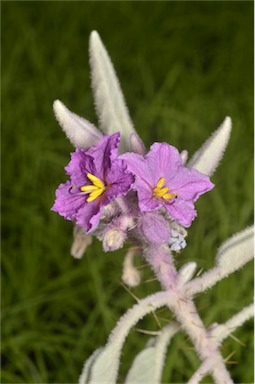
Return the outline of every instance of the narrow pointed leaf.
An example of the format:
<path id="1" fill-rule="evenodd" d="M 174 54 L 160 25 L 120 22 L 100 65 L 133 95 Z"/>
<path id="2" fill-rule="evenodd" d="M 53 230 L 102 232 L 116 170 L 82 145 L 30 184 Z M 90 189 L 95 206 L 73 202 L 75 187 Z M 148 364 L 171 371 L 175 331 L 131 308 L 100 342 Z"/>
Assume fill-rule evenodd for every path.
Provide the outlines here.
<path id="1" fill-rule="evenodd" d="M 57 120 L 65 133 L 67 137 L 74 146 L 80 148 L 86 148 L 97 143 L 101 139 L 102 135 L 96 127 L 88 121 L 77 115 L 68 110 L 68 109 L 60 100 L 55 100 L 53 104 L 54 113 Z"/>
<path id="2" fill-rule="evenodd" d="M 130 135 L 130 149 L 131 151 L 141 155 L 144 156 L 146 152 L 145 146 L 144 145 L 141 139 L 137 134 L 138 133 L 134 132 Z"/>
<path id="3" fill-rule="evenodd" d="M 248 262 L 253 259 L 254 251 L 254 246 L 253 242 L 254 230 L 253 226 L 252 226 L 234 235 L 229 239 L 222 244 L 217 253 L 216 258 L 216 266 L 203 274 L 202 276 L 194 279 L 187 284 L 187 292 L 189 295 L 193 295 L 197 293 L 202 292 L 216 284 L 216 283 L 244 266 Z"/>
<path id="4" fill-rule="evenodd" d="M 193 276 L 197 267 L 197 264 L 194 262 L 188 262 L 181 267 L 179 271 L 179 283 L 185 284 L 192 279 Z"/>
<path id="5" fill-rule="evenodd" d="M 243 231 L 236 234 L 222 244 L 218 251 L 216 258 L 216 265 L 221 269 L 224 274 L 228 274 L 240 268 L 250 260 L 253 258 L 254 252 L 254 245 L 253 240 L 254 232 L 253 227 L 249 227 Z"/>
<path id="6" fill-rule="evenodd" d="M 188 162 L 188 166 L 194 168 L 203 173 L 209 176 L 213 174 L 220 162 L 223 156 L 229 140 L 231 131 L 231 125 L 232 125 L 230 117 L 226 117 L 223 123 L 202 146 L 192 157 L 190 161 Z"/>
<path id="7" fill-rule="evenodd" d="M 129 136 L 135 131 L 126 106 L 123 94 L 112 63 L 108 54 L 97 32 L 93 31 L 90 37 L 89 54 L 90 52 L 90 61 L 92 80 L 92 85 L 94 96 L 96 109 L 99 119 L 100 127 L 104 133 L 111 134 L 115 132 L 121 132 L 120 152 L 130 150 Z"/>
<path id="8" fill-rule="evenodd" d="M 254 306 L 255 305 L 251 304 L 250 305 L 245 307 L 239 312 L 230 318 L 229 320 L 222 324 L 218 324 L 211 329 L 210 333 L 211 336 L 217 338 L 217 341 L 220 343 L 239 327 L 245 322 L 252 318 L 254 315 Z"/>

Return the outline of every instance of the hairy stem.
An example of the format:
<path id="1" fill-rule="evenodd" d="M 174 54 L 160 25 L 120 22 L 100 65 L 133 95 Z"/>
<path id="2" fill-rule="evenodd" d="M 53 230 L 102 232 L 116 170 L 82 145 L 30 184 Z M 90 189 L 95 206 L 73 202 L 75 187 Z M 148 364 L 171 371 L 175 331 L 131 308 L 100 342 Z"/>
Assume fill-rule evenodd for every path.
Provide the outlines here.
<path id="1" fill-rule="evenodd" d="M 185 295 L 184 285 L 179 283 L 179 275 L 175 268 L 173 258 L 167 245 L 160 246 L 151 244 L 145 249 L 145 255 L 146 259 L 150 264 L 162 286 L 166 290 L 170 293 L 172 299 L 168 305 L 175 315 L 177 319 L 192 341 L 197 352 L 202 362 L 208 360 L 209 358 L 217 361 L 217 369 L 213 365 L 211 372 L 216 384 L 229 384 L 233 382 L 226 368 L 221 355 L 218 350 L 218 343 L 210 337 L 197 311 L 193 300 Z"/>

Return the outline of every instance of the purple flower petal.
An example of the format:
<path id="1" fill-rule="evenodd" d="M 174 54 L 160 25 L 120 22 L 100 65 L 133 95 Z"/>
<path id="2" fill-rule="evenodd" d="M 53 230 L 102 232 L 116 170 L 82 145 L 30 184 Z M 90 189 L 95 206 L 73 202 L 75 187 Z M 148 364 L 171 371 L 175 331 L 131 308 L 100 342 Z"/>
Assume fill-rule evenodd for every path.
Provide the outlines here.
<path id="1" fill-rule="evenodd" d="M 177 198 L 172 204 L 169 203 L 165 204 L 165 208 L 172 218 L 176 220 L 177 222 L 185 227 L 189 227 L 194 219 L 197 215 L 194 205 L 191 201 L 187 201 L 183 200 Z"/>
<path id="2" fill-rule="evenodd" d="M 66 172 L 71 178 L 73 185 L 81 186 L 84 185 L 88 183 L 87 175 L 88 173 L 95 174 L 96 170 L 93 162 L 93 158 L 88 154 L 88 150 L 76 149 L 76 151 L 75 152 L 71 154 L 71 160 L 67 166 L 65 168 Z"/>
<path id="3" fill-rule="evenodd" d="M 100 202 L 97 200 L 92 201 L 92 202 L 84 204 L 84 206 L 77 213 L 75 217 L 77 225 L 78 225 L 84 228 L 88 232 L 96 227 L 100 219 L 100 214 L 103 207 L 102 201 Z"/>
<path id="4" fill-rule="evenodd" d="M 181 166 L 172 176 L 167 178 L 166 184 L 170 189 L 173 193 L 177 193 L 179 198 L 181 198 L 185 200 L 189 200 L 196 201 L 200 195 L 210 190 L 214 187 L 214 184 L 210 182 L 209 178 L 205 175 L 194 169 L 189 168 Z"/>
<path id="5" fill-rule="evenodd" d="M 141 211 L 145 211 L 158 209 L 162 205 L 159 199 L 156 199 L 153 195 L 152 189 L 145 180 L 141 179 L 137 179 L 133 185 L 133 189 L 137 191 L 138 197 L 138 204 Z"/>
<path id="6" fill-rule="evenodd" d="M 120 140 L 120 136 L 119 132 L 109 136 L 104 136 L 97 145 L 91 147 L 88 151 L 92 158 L 93 158 L 93 162 L 97 173 L 96 176 L 102 180 L 105 180 L 108 172 L 111 167 L 111 163 L 117 158 L 118 154 L 118 147 Z"/>
<path id="7" fill-rule="evenodd" d="M 113 161 L 113 162 L 109 171 L 108 170 L 107 178 L 107 182 L 110 186 L 111 187 L 107 189 L 105 194 L 107 203 L 114 198 L 118 197 L 120 195 L 126 195 L 129 190 L 131 185 L 134 181 L 134 176 L 131 174 L 127 172 L 127 167 L 122 160 L 116 159 L 118 160 Z"/>
<path id="8" fill-rule="evenodd" d="M 127 166 L 128 171 L 129 171 L 136 176 L 136 181 L 143 180 L 147 183 L 149 187 L 153 185 L 154 184 L 154 180 L 155 178 L 154 173 L 149 167 L 148 163 L 144 157 L 138 154 L 132 153 L 126 153 L 122 155 L 119 158 L 124 160 Z"/>
<path id="9" fill-rule="evenodd" d="M 167 177 L 168 173 L 174 174 L 179 167 L 183 165 L 180 155 L 178 151 L 175 147 L 165 143 L 154 143 L 150 148 L 150 150 L 146 156 L 145 156 L 149 166 L 151 172 L 154 176 L 154 182 L 162 177 Z"/>
<path id="10" fill-rule="evenodd" d="M 71 220 L 75 219 L 77 213 L 82 206 L 83 208 L 84 202 L 84 196 L 80 194 L 75 193 L 77 194 L 72 193 L 72 184 L 69 180 L 65 184 L 60 184 L 56 191 L 56 199 L 52 209 L 54 211 L 65 217 L 66 219 Z"/>

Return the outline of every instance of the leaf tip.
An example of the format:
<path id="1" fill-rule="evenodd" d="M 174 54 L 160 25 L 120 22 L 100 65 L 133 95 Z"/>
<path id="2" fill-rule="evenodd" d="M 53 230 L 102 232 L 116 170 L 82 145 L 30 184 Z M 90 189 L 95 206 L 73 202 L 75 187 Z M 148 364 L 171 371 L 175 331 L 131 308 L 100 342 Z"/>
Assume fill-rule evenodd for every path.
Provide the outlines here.
<path id="1" fill-rule="evenodd" d="M 61 124 L 62 116 L 63 112 L 65 112 L 66 108 L 62 102 L 58 99 L 56 99 L 53 103 L 53 108 L 54 114 L 58 122 Z"/>
<path id="2" fill-rule="evenodd" d="M 232 120 L 228 115 L 224 120 L 220 128 L 223 131 L 225 131 L 225 135 L 228 139 L 229 138 L 231 133 L 232 127 Z"/>
<path id="3" fill-rule="evenodd" d="M 101 43 L 101 41 L 99 33 L 95 30 L 93 30 L 90 35 L 89 42 L 90 48 L 93 45 L 100 43 Z"/>

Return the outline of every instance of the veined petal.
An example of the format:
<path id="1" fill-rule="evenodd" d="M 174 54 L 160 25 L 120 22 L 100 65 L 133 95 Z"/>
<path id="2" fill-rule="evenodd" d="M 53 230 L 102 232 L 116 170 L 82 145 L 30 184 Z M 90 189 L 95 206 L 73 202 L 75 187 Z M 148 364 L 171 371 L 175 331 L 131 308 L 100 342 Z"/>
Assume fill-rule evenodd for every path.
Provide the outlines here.
<path id="1" fill-rule="evenodd" d="M 166 143 L 154 143 L 150 148 L 150 150 L 146 156 L 147 161 L 151 171 L 154 175 L 154 183 L 158 182 L 159 178 L 165 177 L 167 181 L 168 175 L 175 173 L 177 168 L 182 165 L 182 161 L 178 150 L 174 147 Z"/>
<path id="2" fill-rule="evenodd" d="M 136 176 L 136 180 L 138 181 L 140 179 L 145 180 L 146 183 L 152 188 L 156 185 L 154 180 L 155 178 L 149 167 L 148 163 L 144 157 L 138 154 L 130 153 L 126 153 L 122 155 L 121 154 L 120 159 L 123 159 L 126 165 L 127 165 L 127 169 Z"/>
<path id="3" fill-rule="evenodd" d="M 98 200 L 94 200 L 94 201 L 87 203 L 85 209 L 81 209 L 77 212 L 76 217 L 76 221 L 77 225 L 82 227 L 87 231 L 85 232 L 89 233 L 96 228 L 100 219 L 100 214 L 102 210 L 103 206 L 103 205 L 98 202 Z"/>
<path id="4" fill-rule="evenodd" d="M 71 220 L 75 219 L 76 215 L 79 210 L 79 209 L 83 207 L 85 202 L 84 196 L 81 194 L 74 194 L 70 193 L 72 186 L 71 182 L 67 181 L 66 183 L 60 184 L 56 191 L 56 200 L 52 208 L 52 210 L 58 213 L 62 216 L 66 218 L 67 220 Z"/>
<path id="5" fill-rule="evenodd" d="M 172 192 L 177 194 L 179 198 L 181 198 L 185 200 L 189 200 L 196 201 L 200 195 L 212 189 L 214 185 L 209 179 L 209 177 L 201 173 L 195 169 L 191 169 L 186 167 L 181 167 L 177 171 L 168 182 Z"/>
<path id="6" fill-rule="evenodd" d="M 108 171 L 111 167 L 112 162 L 117 158 L 118 153 L 118 149 L 120 138 L 120 133 L 115 133 L 111 135 L 105 135 L 100 141 L 97 145 L 91 147 L 88 151 L 93 160 L 94 165 L 97 170 L 97 174 L 96 175 L 99 179 L 103 181 Z M 94 175 L 96 173 L 90 172 Z"/>
<path id="7" fill-rule="evenodd" d="M 87 174 L 90 173 L 94 174 L 95 170 L 94 164 L 93 163 L 93 159 L 85 150 L 77 148 L 75 152 L 71 153 L 71 160 L 67 166 L 65 168 L 66 173 L 71 177 L 72 184 L 79 187 L 84 185 L 87 184 Z"/>
<path id="8" fill-rule="evenodd" d="M 230 117 L 226 117 L 223 123 L 191 158 L 187 165 L 190 167 L 194 168 L 203 173 L 209 176 L 213 174 L 220 162 L 223 156 L 229 140 L 230 136 L 232 123 Z"/>
<path id="9" fill-rule="evenodd" d="M 78 148 L 86 148 L 97 143 L 101 139 L 102 135 L 93 124 L 88 121 L 69 111 L 67 107 L 59 100 L 55 100 L 53 104 L 54 113 L 57 120 L 64 131 L 67 137 L 74 146 Z"/>
<path id="10" fill-rule="evenodd" d="M 197 215 L 197 213 L 192 202 L 179 199 L 180 200 L 176 199 L 173 204 L 165 204 L 165 207 L 168 212 L 172 218 L 173 218 L 179 223 L 185 227 L 189 227 L 194 219 Z"/>

